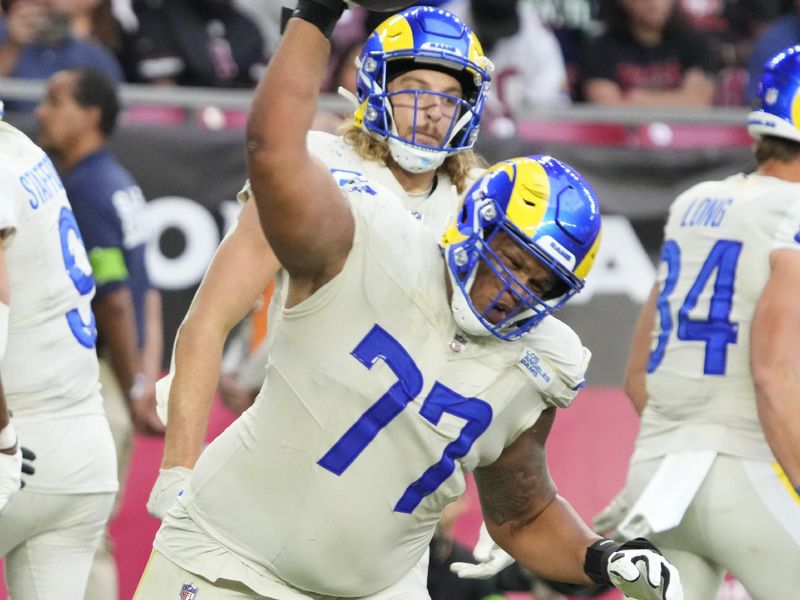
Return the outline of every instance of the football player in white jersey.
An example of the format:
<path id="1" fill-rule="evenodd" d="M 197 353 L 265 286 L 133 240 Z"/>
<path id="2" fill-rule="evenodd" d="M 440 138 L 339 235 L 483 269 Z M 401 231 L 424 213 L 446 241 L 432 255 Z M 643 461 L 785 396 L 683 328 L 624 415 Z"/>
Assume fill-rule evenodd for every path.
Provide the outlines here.
<path id="1" fill-rule="evenodd" d="M 380 25 L 368 38 L 359 60 L 356 107 L 353 119 L 343 126 L 341 137 L 311 130 L 307 138 L 308 148 L 341 178 L 356 171 L 385 186 L 399 198 L 404 207 L 440 236 L 455 208 L 459 197 L 487 165 L 472 151 L 489 87 L 491 66 L 473 32 L 448 11 L 423 11 L 411 9 Z M 248 182 L 238 196 L 244 206 L 235 225 L 223 241 L 213 259 L 177 335 L 173 354 L 171 374 L 158 385 L 160 401 L 168 396 L 169 418 L 162 468 L 148 503 L 150 513 L 162 519 L 200 453 L 206 433 L 208 416 L 219 373 L 223 346 L 227 335 L 261 297 L 262 293 L 281 268 L 262 232 Z M 449 105 L 462 107 L 465 116 L 457 131 L 450 132 L 453 112 L 414 110 L 415 104 L 441 100 Z M 454 48 L 444 56 L 436 47 Z"/>
<path id="2" fill-rule="evenodd" d="M 310 150 L 341 178 L 358 171 L 393 192 L 404 206 L 439 238 L 456 207 L 458 198 L 486 166 L 472 151 L 488 91 L 492 68 L 473 32 L 450 12 L 411 9 L 381 24 L 367 39 L 359 58 L 354 117 L 342 127 L 340 137 L 311 130 L 306 141 Z M 238 196 L 244 207 L 236 224 L 219 248 L 176 337 L 171 373 L 159 386 L 161 399 L 168 397 L 172 424 L 167 431 L 163 464 L 147 505 L 150 513 L 161 519 L 171 506 L 201 451 L 226 336 L 261 296 L 261 292 L 278 273 L 279 265 L 260 229 L 248 182 Z M 559 377 L 571 384 L 547 391 L 559 402 L 570 402 L 583 377 L 588 357 L 571 365 L 559 356 L 561 345 L 549 343 L 565 326 L 554 318 L 546 320 L 533 343 L 560 365 Z M 463 565 L 459 574 L 463 577 L 489 577 L 511 562 L 497 547 L 481 566 Z M 419 107 L 439 97 L 452 107 L 461 105 L 457 127 L 452 127 L 454 111 L 422 111 Z M 442 54 L 437 47 L 453 47 L 453 53 Z"/>
<path id="3" fill-rule="evenodd" d="M 47 598 L 82 600 L 95 550 L 110 512 L 117 487 L 115 452 L 99 389 L 95 322 L 90 307 L 94 284 L 85 248 L 61 181 L 47 155 L 19 130 L 0 120 L 0 291 L 9 311 L 2 324 L 6 350 L 0 362 L 3 393 L 20 439 L 37 453 L 37 472 L 0 512 L 0 556 L 5 558 L 5 573 L 10 595 L 15 600 L 40 600 Z"/>
<path id="4" fill-rule="evenodd" d="M 614 527 L 624 535 L 649 534 L 680 571 L 687 595 L 694 600 L 715 600 L 727 571 L 734 575 L 755 600 L 795 597 L 800 586 L 800 364 L 800 307 L 795 300 L 800 292 L 800 121 L 794 108 L 800 100 L 800 46 L 787 49 L 766 64 L 760 84 L 759 107 L 748 115 L 748 129 L 755 139 L 756 172 L 698 184 L 679 196 L 672 205 L 666 225 L 659 276 L 634 332 L 625 388 L 641 416 L 640 431 L 631 461 L 626 489 L 595 523 L 602 529 Z"/>
<path id="5" fill-rule="evenodd" d="M 166 516 L 135 598 L 161 600 L 176 596 L 221 599 L 427 599 L 425 553 L 443 507 L 464 492 L 465 474 L 474 469 L 489 532 L 520 563 L 548 577 L 582 583 L 598 581 L 615 585 L 630 597 L 649 600 L 682 599 L 678 573 L 646 539 L 619 544 L 593 534 L 558 493 L 547 472 L 544 443 L 556 410 L 539 390 L 558 381 L 522 337 L 581 289 L 599 244 L 600 216 L 595 197 L 579 174 L 551 157 L 525 157 L 497 164 L 470 188 L 440 246 L 385 188 L 355 172 L 349 178 L 334 174 L 308 151 L 305 137 L 314 115 L 330 47 L 325 36 L 344 8 L 344 2 L 301 0 L 253 100 L 247 131 L 248 166 L 260 220 L 272 248 L 288 274 L 286 301 L 276 327 L 265 382 L 257 402 L 203 452 L 182 495 Z M 578 339 L 563 340 L 576 356 L 585 354 Z M 424 110 L 443 110 L 434 102 Z"/>

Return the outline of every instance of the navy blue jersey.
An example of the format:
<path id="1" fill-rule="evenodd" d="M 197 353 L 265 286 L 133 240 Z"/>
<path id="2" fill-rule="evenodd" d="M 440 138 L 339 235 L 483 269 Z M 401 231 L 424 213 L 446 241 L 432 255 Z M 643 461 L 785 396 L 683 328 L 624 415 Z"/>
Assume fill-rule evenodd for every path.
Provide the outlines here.
<path id="1" fill-rule="evenodd" d="M 143 220 L 144 198 L 140 188 L 127 170 L 123 168 L 109 150 L 102 149 L 85 157 L 63 177 L 63 181 L 88 253 L 96 284 L 96 300 L 122 285 L 128 285 L 131 290 L 135 309 L 139 348 L 144 344 L 144 303 L 146 291 L 151 287 L 145 264 L 145 246 L 147 235 Z"/>

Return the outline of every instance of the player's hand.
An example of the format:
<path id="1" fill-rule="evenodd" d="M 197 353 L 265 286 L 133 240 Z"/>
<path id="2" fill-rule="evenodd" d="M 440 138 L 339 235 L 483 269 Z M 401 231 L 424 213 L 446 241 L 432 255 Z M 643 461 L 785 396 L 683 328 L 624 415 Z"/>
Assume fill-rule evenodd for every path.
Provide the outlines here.
<path id="1" fill-rule="evenodd" d="M 599 564 L 605 569 L 609 582 L 631 600 L 683 600 L 683 589 L 677 569 L 665 559 L 658 549 L 650 542 L 643 538 L 637 538 L 619 545 L 609 540 L 603 540 L 598 547 L 604 552 Z"/>
<path id="2" fill-rule="evenodd" d="M 163 435 L 165 431 L 165 426 L 157 413 L 156 406 L 155 384 L 147 379 L 139 386 L 134 386 L 135 390 L 130 395 L 130 408 L 132 421 L 137 431 L 145 435 L 154 436 Z"/>
<path id="3" fill-rule="evenodd" d="M 473 555 L 479 564 L 460 562 L 455 562 L 450 565 L 450 570 L 460 578 L 475 579 L 487 579 L 495 575 L 514 562 L 514 558 L 495 543 L 490 536 L 484 522 L 482 523 L 478 540 L 473 550 Z"/>
<path id="4" fill-rule="evenodd" d="M 148 513 L 153 516 L 161 520 L 164 519 L 168 511 L 183 492 L 188 479 L 193 471 L 185 467 L 177 466 L 166 469 L 160 469 L 159 474 L 151 490 L 146 506 Z"/>
<path id="5" fill-rule="evenodd" d="M 599 534 L 605 537 L 622 541 L 627 538 L 621 538 L 617 530 L 618 527 L 628 513 L 629 506 L 624 497 L 624 491 L 616 495 L 603 510 L 596 515 L 593 519 L 593 528 Z"/>

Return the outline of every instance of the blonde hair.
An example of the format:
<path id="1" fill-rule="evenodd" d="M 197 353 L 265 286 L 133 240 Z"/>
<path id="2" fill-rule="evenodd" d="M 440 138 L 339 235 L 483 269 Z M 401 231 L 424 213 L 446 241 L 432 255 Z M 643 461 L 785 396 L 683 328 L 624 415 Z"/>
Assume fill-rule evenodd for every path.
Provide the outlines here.
<path id="1" fill-rule="evenodd" d="M 350 119 L 346 121 L 339 127 L 337 132 L 347 143 L 351 145 L 359 156 L 366 160 L 372 160 L 386 165 L 390 152 L 387 144 L 371 135 Z M 470 180 L 470 176 L 474 169 L 483 170 L 489 165 L 484 159 L 473 151 L 469 149 L 448 156 L 443 163 L 437 170 L 447 175 L 460 195 L 464 192 Z"/>

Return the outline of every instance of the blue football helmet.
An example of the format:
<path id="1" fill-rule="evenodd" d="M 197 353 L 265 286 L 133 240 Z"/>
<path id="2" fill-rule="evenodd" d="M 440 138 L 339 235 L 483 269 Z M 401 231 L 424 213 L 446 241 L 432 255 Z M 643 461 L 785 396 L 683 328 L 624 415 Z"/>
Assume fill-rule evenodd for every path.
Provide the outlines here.
<path id="1" fill-rule="evenodd" d="M 749 133 L 758 140 L 763 134 L 800 142 L 800 44 L 786 49 L 775 56 L 765 64 L 760 81 L 754 110 L 749 114 L 747 124 Z"/>
<path id="2" fill-rule="evenodd" d="M 567 165 L 549 156 L 528 156 L 500 162 L 493 166 L 468 190 L 454 219 L 444 235 L 442 244 L 453 291 L 451 306 L 456 322 L 463 331 L 472 335 L 492 334 L 504 340 L 516 339 L 526 333 L 548 315 L 559 309 L 583 287 L 585 278 L 594 263 L 600 241 L 601 217 L 597 197 L 582 176 Z M 493 249 L 492 240 L 502 231 L 555 276 L 556 285 L 541 297 L 513 273 Z M 501 283 L 499 292 L 482 312 L 474 305 L 470 292 L 480 265 L 485 266 Z M 515 304 L 499 322 L 492 322 L 488 316 L 509 293 Z"/>
<path id="3" fill-rule="evenodd" d="M 426 172 L 438 168 L 448 155 L 471 148 L 476 141 L 493 68 L 474 33 L 456 16 L 443 9 L 427 6 L 415 6 L 387 19 L 374 30 L 365 43 L 357 63 L 356 102 L 355 122 L 378 139 L 385 140 L 393 157 L 401 167 L 410 172 Z M 413 124 L 411 140 L 400 136 L 394 123 L 392 101 L 398 94 L 413 95 L 414 109 L 434 100 L 448 105 L 449 128 L 441 144 L 431 145 L 416 139 L 416 117 Z M 458 79 L 462 86 L 463 97 L 423 90 L 402 90 L 388 91 L 388 85 L 393 78 L 412 69 L 430 69 L 442 71 Z"/>

